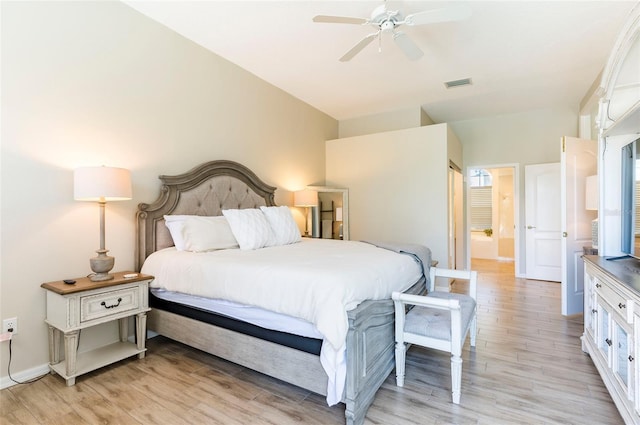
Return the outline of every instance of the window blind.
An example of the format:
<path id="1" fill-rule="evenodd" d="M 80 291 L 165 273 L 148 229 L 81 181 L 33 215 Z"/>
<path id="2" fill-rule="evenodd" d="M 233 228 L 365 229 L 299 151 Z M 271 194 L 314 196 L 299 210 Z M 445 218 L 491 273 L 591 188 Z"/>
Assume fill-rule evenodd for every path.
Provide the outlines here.
<path id="1" fill-rule="evenodd" d="M 484 186 L 482 187 L 474 187 L 470 188 L 470 200 L 471 222 L 471 226 L 472 230 L 482 230 L 492 228 L 492 186 Z"/>

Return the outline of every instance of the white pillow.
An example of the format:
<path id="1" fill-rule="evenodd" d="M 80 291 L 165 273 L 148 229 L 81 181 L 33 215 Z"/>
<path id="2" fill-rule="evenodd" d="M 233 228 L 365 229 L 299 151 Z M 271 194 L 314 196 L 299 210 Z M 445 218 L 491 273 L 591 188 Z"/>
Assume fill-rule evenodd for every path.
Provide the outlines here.
<path id="1" fill-rule="evenodd" d="M 222 216 L 190 216 L 183 223 L 182 234 L 184 245 L 184 250 L 188 251 L 199 252 L 223 249 L 238 248 L 238 243 L 233 234 L 226 218 Z"/>
<path id="2" fill-rule="evenodd" d="M 241 250 L 249 250 L 258 249 L 266 246 L 272 236 L 270 226 L 265 216 L 260 209 L 249 208 L 247 209 L 237 209 L 223 210 L 222 213 L 227 219 L 233 233 L 239 245 Z"/>
<path id="3" fill-rule="evenodd" d="M 185 250 L 184 242 L 182 234 L 182 230 L 184 222 L 188 217 L 194 217 L 189 215 L 164 215 L 165 223 L 166 226 L 169 230 L 175 246 L 177 250 L 181 251 Z"/>
<path id="4" fill-rule="evenodd" d="M 264 214 L 271 228 L 272 233 L 272 237 L 267 246 L 274 246 L 285 245 L 295 243 L 301 241 L 301 236 L 300 231 L 293 217 L 289 208 L 285 206 L 273 207 L 267 207 L 261 206 L 260 209 Z"/>

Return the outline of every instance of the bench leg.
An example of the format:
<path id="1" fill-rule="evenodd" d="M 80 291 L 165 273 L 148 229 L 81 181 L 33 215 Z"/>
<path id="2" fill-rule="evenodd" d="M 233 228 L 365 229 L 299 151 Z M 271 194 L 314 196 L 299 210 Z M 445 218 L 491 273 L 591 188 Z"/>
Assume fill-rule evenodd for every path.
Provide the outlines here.
<path id="1" fill-rule="evenodd" d="M 462 360 L 460 356 L 452 355 L 451 362 L 451 370 L 452 392 L 452 398 L 454 404 L 460 404 L 461 388 L 461 380 L 462 364 Z"/>
<path id="2" fill-rule="evenodd" d="M 395 351 L 396 369 L 396 381 L 398 387 L 404 387 L 405 369 L 406 346 L 404 342 L 397 342 Z"/>
<path id="3" fill-rule="evenodd" d="M 474 313 L 471 324 L 470 329 L 470 345 L 474 347 L 476 346 L 477 323 L 477 317 Z"/>

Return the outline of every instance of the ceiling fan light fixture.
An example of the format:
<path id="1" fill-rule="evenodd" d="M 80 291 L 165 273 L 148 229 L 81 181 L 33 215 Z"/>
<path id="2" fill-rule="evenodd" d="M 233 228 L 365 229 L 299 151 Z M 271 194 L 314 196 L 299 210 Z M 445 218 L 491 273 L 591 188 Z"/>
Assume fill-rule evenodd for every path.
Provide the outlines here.
<path id="1" fill-rule="evenodd" d="M 465 78 L 463 79 L 455 80 L 444 82 L 444 84 L 447 89 L 464 86 L 473 84 L 472 83 L 472 79 L 470 78 Z"/>
<path id="2" fill-rule="evenodd" d="M 342 63 L 351 59 L 368 45 L 375 37 L 379 37 L 384 32 L 391 32 L 396 43 L 410 60 L 417 60 L 423 56 L 422 50 L 403 32 L 396 32 L 397 28 L 405 24 L 409 26 L 431 24 L 435 23 L 457 21 L 468 18 L 468 8 L 450 7 L 439 9 L 428 10 L 411 14 L 405 17 L 397 10 L 392 11 L 386 9 L 386 4 L 384 3 L 374 9 L 370 19 L 340 16 L 318 15 L 313 18 L 313 22 L 328 23 L 370 25 L 377 29 L 376 33 L 370 34 L 360 41 L 344 55 L 339 59 Z"/>

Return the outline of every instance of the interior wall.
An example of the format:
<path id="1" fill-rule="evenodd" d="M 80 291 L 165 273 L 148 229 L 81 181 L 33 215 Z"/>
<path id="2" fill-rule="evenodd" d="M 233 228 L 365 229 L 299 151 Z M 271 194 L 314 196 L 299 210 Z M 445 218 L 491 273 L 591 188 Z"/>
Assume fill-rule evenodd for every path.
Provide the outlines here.
<path id="1" fill-rule="evenodd" d="M 98 204 L 73 201 L 73 168 L 97 164 L 130 168 L 133 182 L 133 200 L 106 204 L 106 247 L 116 259 L 115 270 L 132 270 L 134 265 L 135 211 L 139 202 L 153 202 L 160 192 L 159 174 L 180 174 L 207 160 L 228 159 L 244 163 L 267 183 L 278 187 L 276 203 L 291 206 L 292 192 L 310 184 L 325 183 L 325 141 L 338 137 L 337 121 L 131 9 L 121 2 L 1 2 L 1 219 L 0 318 L 18 317 L 20 333 L 13 338 L 12 375 L 35 372 L 48 364 L 48 348 L 45 315 L 45 291 L 39 287 L 42 282 L 85 276 L 90 272 L 88 261 L 99 245 Z M 116 340 L 116 326 L 108 326 L 96 333 L 83 333 L 80 350 L 97 343 L 92 334 Z M 8 351 L 5 343 L 0 343 L 1 383 L 6 384 Z"/>
<path id="2" fill-rule="evenodd" d="M 419 243 L 431 248 L 434 259 L 446 265 L 448 257 L 448 150 L 458 151 L 447 146 L 448 125 L 443 124 L 331 140 L 326 143 L 326 168 L 327 186 L 349 187 L 349 220 L 352 240 L 376 240 Z"/>
<path id="3" fill-rule="evenodd" d="M 514 250 L 514 216 L 515 212 L 514 207 L 513 174 L 513 170 L 509 168 L 502 168 L 498 177 L 499 181 L 498 203 L 497 201 L 498 215 L 497 219 L 498 251 L 498 259 L 505 260 L 513 260 L 515 255 Z"/>
<path id="4" fill-rule="evenodd" d="M 356 136 L 417 127 L 432 123 L 430 118 L 419 106 L 410 108 L 376 114 L 348 119 L 340 120 L 339 125 L 339 138 L 344 138 Z"/>

